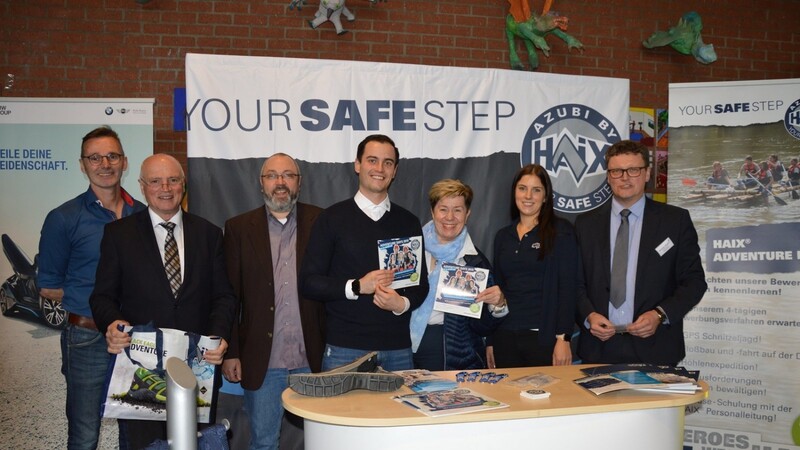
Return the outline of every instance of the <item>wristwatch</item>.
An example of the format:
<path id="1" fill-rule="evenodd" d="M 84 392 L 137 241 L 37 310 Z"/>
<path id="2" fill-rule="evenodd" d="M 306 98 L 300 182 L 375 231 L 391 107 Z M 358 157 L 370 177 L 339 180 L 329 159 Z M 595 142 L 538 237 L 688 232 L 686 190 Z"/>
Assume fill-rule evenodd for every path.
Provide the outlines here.
<path id="1" fill-rule="evenodd" d="M 664 324 L 666 321 L 667 316 L 666 315 L 661 309 L 660 307 L 656 307 L 654 310 L 657 314 L 659 318 L 659 324 Z"/>
<path id="2" fill-rule="evenodd" d="M 354 294 L 358 296 L 359 294 L 360 296 L 360 280 L 358 279 L 354 279 L 351 284 L 351 288 Z"/>
<path id="3" fill-rule="evenodd" d="M 570 342 L 571 340 L 571 335 L 569 334 L 560 334 L 556 335 L 556 337 L 557 340 L 562 340 L 566 342 Z"/>

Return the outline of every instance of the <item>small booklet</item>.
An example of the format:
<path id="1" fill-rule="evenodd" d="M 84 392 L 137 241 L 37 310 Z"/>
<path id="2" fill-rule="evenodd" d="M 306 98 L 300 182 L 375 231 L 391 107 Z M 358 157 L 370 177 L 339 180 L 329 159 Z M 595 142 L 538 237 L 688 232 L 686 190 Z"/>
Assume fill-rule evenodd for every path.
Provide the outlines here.
<path id="1" fill-rule="evenodd" d="M 622 390 L 636 390 L 650 392 L 691 394 L 702 388 L 693 379 L 670 373 L 648 373 L 638 370 L 623 370 L 614 372 L 592 375 L 575 380 L 575 383 L 597 395 Z"/>
<path id="2" fill-rule="evenodd" d="M 393 372 L 404 377 L 404 385 L 418 393 L 432 392 L 453 389 L 458 387 L 458 383 L 454 381 L 443 378 L 430 371 L 423 369 L 406 370 Z"/>
<path id="3" fill-rule="evenodd" d="M 503 408 L 508 407 L 508 405 L 466 388 L 451 389 L 425 393 L 418 393 L 396 396 L 393 400 L 403 403 L 416 409 L 427 416 L 437 417 Z"/>
<path id="4" fill-rule="evenodd" d="M 377 240 L 379 266 L 381 270 L 394 270 L 394 279 L 390 286 L 393 289 L 419 285 L 421 275 L 423 253 L 422 236 L 414 236 L 412 237 Z"/>
<path id="5" fill-rule="evenodd" d="M 475 302 L 478 293 L 485 289 L 487 284 L 489 271 L 485 269 L 448 263 L 443 263 L 436 290 L 434 305 L 434 310 L 475 318 L 480 318 L 482 310 L 483 302 Z"/>
<path id="6" fill-rule="evenodd" d="M 699 380 L 699 371 L 693 370 L 688 370 L 681 366 L 657 365 L 645 363 L 622 363 L 618 364 L 605 365 L 581 369 L 585 375 L 595 375 L 608 374 L 625 371 L 636 370 L 643 372 L 654 378 L 663 378 L 668 379 L 667 375 L 674 375 L 689 378 L 695 381 Z"/>

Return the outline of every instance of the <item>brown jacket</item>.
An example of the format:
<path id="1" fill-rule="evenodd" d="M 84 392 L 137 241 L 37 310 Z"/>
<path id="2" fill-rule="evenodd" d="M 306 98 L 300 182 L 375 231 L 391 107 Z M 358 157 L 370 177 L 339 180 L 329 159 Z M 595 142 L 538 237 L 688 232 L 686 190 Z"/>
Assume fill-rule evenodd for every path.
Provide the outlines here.
<path id="1" fill-rule="evenodd" d="M 232 328 L 230 345 L 225 359 L 240 358 L 242 373 L 241 385 L 244 389 L 253 390 L 260 388 L 268 369 L 274 326 L 275 310 L 272 260 L 266 209 L 262 206 L 230 219 L 225 223 L 224 250 L 228 275 L 238 300 L 237 317 Z M 324 304 L 299 297 L 299 306 L 307 358 L 312 371 L 320 372 L 324 343 L 325 317 Z M 321 209 L 312 205 L 296 203 L 297 223 L 297 273 L 299 273 L 311 229 Z"/>

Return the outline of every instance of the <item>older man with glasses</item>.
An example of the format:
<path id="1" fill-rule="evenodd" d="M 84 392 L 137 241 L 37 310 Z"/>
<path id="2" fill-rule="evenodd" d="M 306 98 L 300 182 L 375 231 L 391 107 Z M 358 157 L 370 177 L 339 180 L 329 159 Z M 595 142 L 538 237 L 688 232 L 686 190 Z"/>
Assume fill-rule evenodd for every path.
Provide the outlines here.
<path id="1" fill-rule="evenodd" d="M 145 209 L 143 204 L 133 199 L 121 186 L 121 178 L 128 165 L 118 134 L 109 127 L 100 127 L 83 136 L 79 165 L 90 182 L 87 191 L 51 211 L 46 217 L 41 233 L 38 262 L 39 266 L 38 281 L 42 296 L 61 302 L 64 310 L 68 312 L 68 324 L 61 335 L 62 372 L 66 380 L 66 412 L 68 423 L 68 449 L 93 449 L 97 447 L 100 424 L 100 414 L 106 370 L 110 358 L 103 335 L 95 325 L 89 303 L 89 298 L 95 283 L 95 275 L 100 253 L 100 244 L 105 224 Z"/>
<path id="2" fill-rule="evenodd" d="M 702 299 L 707 287 L 700 257 L 697 233 L 687 210 L 657 202 L 645 197 L 645 186 L 650 177 L 650 150 L 641 143 L 621 140 L 606 151 L 607 176 L 614 198 L 602 206 L 577 218 L 576 228 L 583 265 L 583 277 L 578 286 L 578 321 L 581 330 L 578 352 L 584 363 L 646 363 L 675 365 L 686 356 L 683 332 L 683 317 Z"/>
<path id="3" fill-rule="evenodd" d="M 173 156 L 156 153 L 143 161 L 139 178 L 141 190 L 148 204 L 148 209 L 107 225 L 101 242 L 96 284 L 89 301 L 98 327 L 104 331 L 108 352 L 118 354 L 130 345 L 131 337 L 119 327 L 151 324 L 160 328 L 171 328 L 203 335 L 220 337 L 219 348 L 203 352 L 203 360 L 216 365 L 221 364 L 230 339 L 230 329 L 234 319 L 236 303 L 225 269 L 222 230 L 205 219 L 182 210 L 185 175 L 181 165 Z M 167 440 L 166 422 L 126 419 L 120 419 L 120 449 L 144 448 L 159 439 Z M 134 378 L 131 388 L 143 386 Z"/>

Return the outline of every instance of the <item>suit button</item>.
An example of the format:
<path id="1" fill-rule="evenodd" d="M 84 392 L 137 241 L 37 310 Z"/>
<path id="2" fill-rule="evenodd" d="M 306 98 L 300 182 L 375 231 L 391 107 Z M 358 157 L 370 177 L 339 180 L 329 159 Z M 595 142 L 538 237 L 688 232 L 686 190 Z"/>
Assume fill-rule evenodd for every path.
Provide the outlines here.
<path id="1" fill-rule="evenodd" d="M 274 306 L 271 306 L 270 309 L 270 311 L 274 311 Z"/>
<path id="2" fill-rule="evenodd" d="M 273 335 L 270 331 L 270 333 L 268 333 L 268 337 L 271 338 L 273 337 Z"/>

